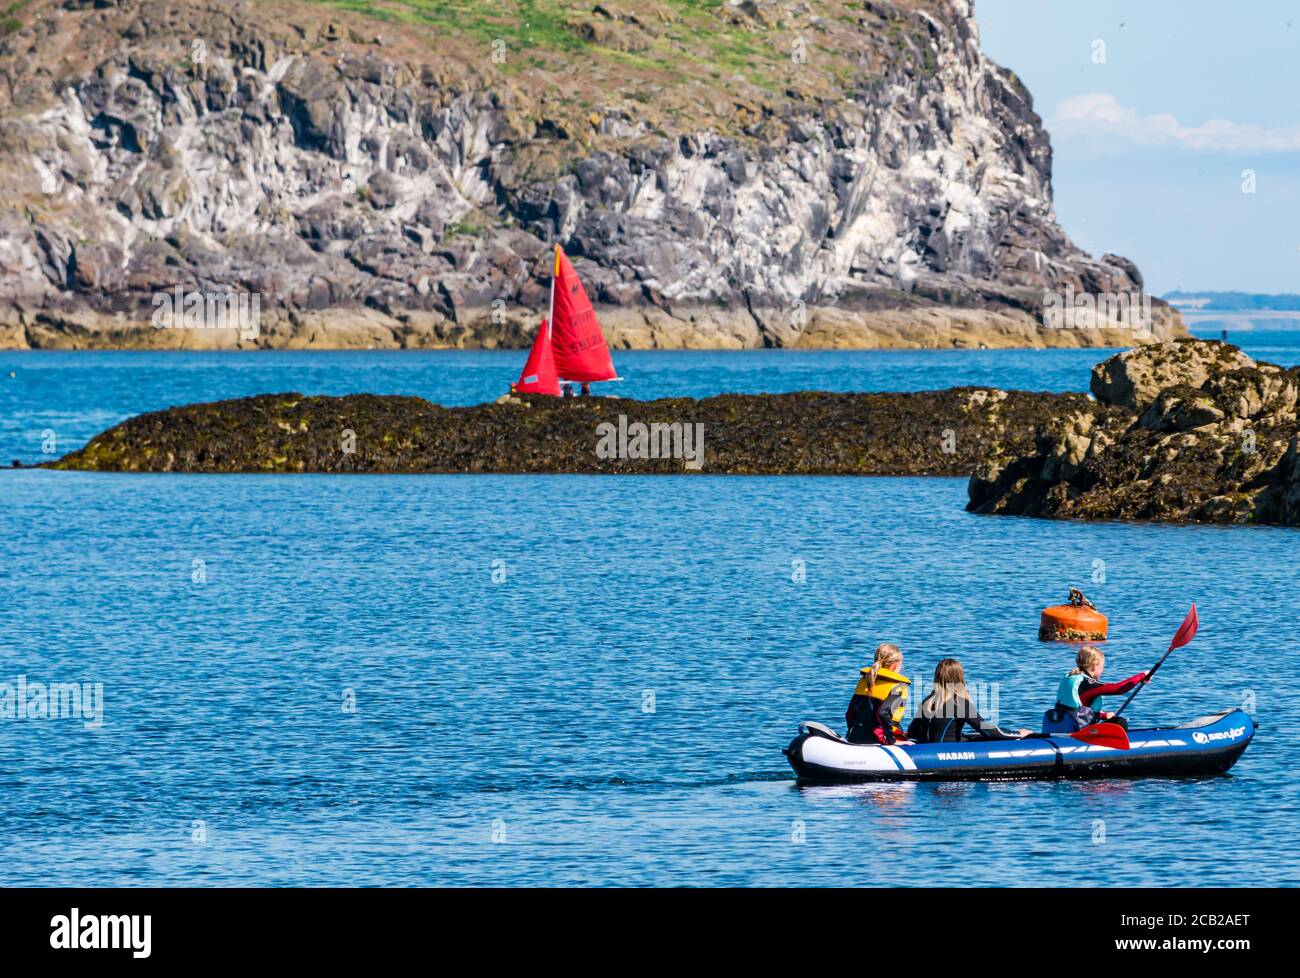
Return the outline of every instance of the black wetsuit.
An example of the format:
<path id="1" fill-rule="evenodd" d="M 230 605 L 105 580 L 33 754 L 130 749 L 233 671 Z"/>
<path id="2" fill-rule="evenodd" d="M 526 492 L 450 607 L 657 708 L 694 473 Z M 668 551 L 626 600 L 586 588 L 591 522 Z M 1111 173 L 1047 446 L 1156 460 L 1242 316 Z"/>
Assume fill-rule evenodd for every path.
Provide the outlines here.
<path id="1" fill-rule="evenodd" d="M 1017 735 L 1004 731 L 982 719 L 969 697 L 950 698 L 936 710 L 933 697 L 927 697 L 918 708 L 918 714 L 908 726 L 907 737 L 921 743 L 959 741 L 963 739 L 963 730 L 967 726 L 982 738 L 998 740 L 1018 739 Z"/>

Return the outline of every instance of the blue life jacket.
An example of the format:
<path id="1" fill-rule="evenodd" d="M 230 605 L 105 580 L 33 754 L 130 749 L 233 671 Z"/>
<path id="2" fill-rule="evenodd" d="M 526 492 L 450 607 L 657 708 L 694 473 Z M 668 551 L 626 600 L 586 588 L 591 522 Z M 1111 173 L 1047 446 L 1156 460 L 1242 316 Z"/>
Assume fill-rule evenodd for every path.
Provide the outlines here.
<path id="1" fill-rule="evenodd" d="M 1079 695 L 1079 689 L 1085 677 L 1082 673 L 1064 676 L 1058 687 L 1056 707 L 1045 712 L 1042 733 L 1073 733 L 1093 723 L 1096 718 L 1094 711 L 1089 707 L 1083 705 Z"/>
<path id="2" fill-rule="evenodd" d="M 1082 707 L 1082 703 L 1079 697 L 1079 690 L 1084 678 L 1083 673 L 1076 673 L 1062 678 L 1057 690 L 1057 702 L 1059 706 L 1069 709 L 1076 710 Z"/>

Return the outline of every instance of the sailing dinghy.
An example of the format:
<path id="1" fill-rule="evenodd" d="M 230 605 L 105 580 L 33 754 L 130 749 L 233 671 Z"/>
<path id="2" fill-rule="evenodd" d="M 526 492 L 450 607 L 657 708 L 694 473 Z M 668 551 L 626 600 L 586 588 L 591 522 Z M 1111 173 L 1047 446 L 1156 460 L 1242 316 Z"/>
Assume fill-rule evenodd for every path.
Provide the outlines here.
<path id="1" fill-rule="evenodd" d="M 612 363 L 612 358 L 593 307 L 574 268 L 561 248 L 557 244 L 550 296 L 550 315 L 543 320 L 515 390 L 520 392 L 561 395 L 560 381 L 587 383 L 619 379 Z"/>

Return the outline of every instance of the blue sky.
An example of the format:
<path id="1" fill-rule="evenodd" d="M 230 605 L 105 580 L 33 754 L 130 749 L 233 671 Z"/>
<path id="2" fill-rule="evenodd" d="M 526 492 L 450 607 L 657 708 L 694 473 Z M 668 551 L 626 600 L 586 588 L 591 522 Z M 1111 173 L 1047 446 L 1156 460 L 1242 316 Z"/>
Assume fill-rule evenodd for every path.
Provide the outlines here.
<path id="1" fill-rule="evenodd" d="M 1178 0 L 974 0 L 985 55 L 1016 72 L 1029 89 L 1051 135 L 1054 152 L 1053 180 L 1057 217 L 1076 243 L 1094 255 L 1109 251 L 1132 258 L 1143 272 L 1148 289 L 1158 294 L 1173 289 L 1300 293 L 1300 4 L 1292 0 Z M 1254 172 L 1254 193 L 1243 193 L 1246 169 Z"/>

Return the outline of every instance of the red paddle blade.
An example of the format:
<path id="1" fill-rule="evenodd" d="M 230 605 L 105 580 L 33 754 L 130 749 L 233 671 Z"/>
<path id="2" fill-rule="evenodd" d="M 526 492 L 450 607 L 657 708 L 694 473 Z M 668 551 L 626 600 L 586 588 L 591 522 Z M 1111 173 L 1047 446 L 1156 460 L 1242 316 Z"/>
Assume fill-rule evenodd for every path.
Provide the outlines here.
<path id="1" fill-rule="evenodd" d="M 1122 750 L 1130 750 L 1130 743 L 1126 730 L 1119 724 L 1107 722 L 1100 722 L 1083 728 L 1069 736 L 1093 745 Z"/>
<path id="2" fill-rule="evenodd" d="M 1198 617 L 1194 602 L 1191 608 L 1169 646 L 1169 651 L 1183 646 L 1189 643 L 1195 635 L 1198 627 Z"/>

